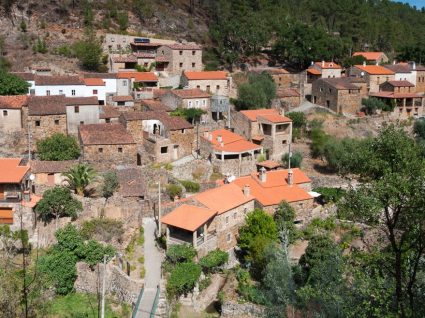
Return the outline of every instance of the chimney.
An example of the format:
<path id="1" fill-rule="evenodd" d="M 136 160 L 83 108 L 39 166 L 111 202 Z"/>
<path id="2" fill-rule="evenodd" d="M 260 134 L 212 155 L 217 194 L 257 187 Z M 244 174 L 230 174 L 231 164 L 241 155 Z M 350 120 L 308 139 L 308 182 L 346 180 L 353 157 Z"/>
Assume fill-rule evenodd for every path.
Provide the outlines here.
<path id="1" fill-rule="evenodd" d="M 376 64 L 377 67 L 379 65 L 379 61 L 377 59 Z"/>
<path id="2" fill-rule="evenodd" d="M 288 174 L 287 181 L 288 185 L 292 185 L 293 183 L 293 170 L 291 169 L 288 170 Z"/>
<path id="3" fill-rule="evenodd" d="M 416 70 L 416 62 L 413 62 L 412 69 L 415 70 Z"/>
<path id="4" fill-rule="evenodd" d="M 393 60 L 393 65 L 397 64 L 396 63 L 396 60 Z"/>
<path id="5" fill-rule="evenodd" d="M 218 135 L 217 138 L 217 142 L 221 144 L 223 143 L 223 140 L 221 135 Z"/>
<path id="6" fill-rule="evenodd" d="M 322 60 L 322 68 L 326 67 L 325 66 L 325 62 L 326 61 Z"/>
<path id="7" fill-rule="evenodd" d="M 243 194 L 247 197 L 251 196 L 250 195 L 250 186 L 247 184 L 246 184 L 243 189 Z"/>
<path id="8" fill-rule="evenodd" d="M 266 182 L 266 170 L 263 166 L 260 170 L 259 174 L 259 178 L 262 183 Z"/>

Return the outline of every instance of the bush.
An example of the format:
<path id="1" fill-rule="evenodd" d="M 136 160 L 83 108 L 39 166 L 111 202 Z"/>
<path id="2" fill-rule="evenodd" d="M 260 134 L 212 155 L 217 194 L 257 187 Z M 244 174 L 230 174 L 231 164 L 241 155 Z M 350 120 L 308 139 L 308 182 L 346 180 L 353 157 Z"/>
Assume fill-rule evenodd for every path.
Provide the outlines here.
<path id="1" fill-rule="evenodd" d="M 116 189 L 118 188 L 119 184 L 117 174 L 113 171 L 108 171 L 103 174 L 103 183 L 101 187 L 102 196 L 107 199 L 112 196 Z"/>
<path id="2" fill-rule="evenodd" d="M 193 260 L 197 253 L 196 251 L 191 245 L 187 244 L 183 244 L 179 245 L 173 245 L 169 247 L 166 253 L 167 260 L 171 262 L 173 264 L 181 263 L 191 261 Z"/>
<path id="3" fill-rule="evenodd" d="M 425 120 L 423 119 L 418 119 L 420 120 L 416 120 L 414 123 L 413 131 L 416 136 L 422 139 L 425 139 Z"/>
<path id="4" fill-rule="evenodd" d="M 64 45 L 57 47 L 55 51 L 56 54 L 70 58 L 75 56 L 71 48 L 67 45 Z"/>
<path id="5" fill-rule="evenodd" d="M 10 66 L 10 64 L 5 58 L 1 58 L 0 61 L 0 95 L 20 95 L 28 93 L 29 84 L 24 80 L 19 77 L 12 74 L 8 73 L 4 70 Z"/>
<path id="6" fill-rule="evenodd" d="M 302 112 L 290 112 L 286 114 L 285 113 L 286 117 L 288 117 L 292 120 L 292 124 L 293 128 L 305 128 L 307 121 L 305 114 Z"/>
<path id="7" fill-rule="evenodd" d="M 33 49 L 32 47 L 34 53 L 40 53 L 44 54 L 48 52 L 46 42 L 42 39 L 38 38 L 36 44 L 33 45 Z"/>
<path id="8" fill-rule="evenodd" d="M 177 298 L 181 295 L 192 291 L 201 274 L 201 267 L 197 264 L 190 262 L 187 263 L 180 263 L 175 266 L 171 272 L 167 282 L 167 293 L 170 298 Z"/>
<path id="9" fill-rule="evenodd" d="M 324 187 L 319 187 L 312 190 L 321 194 L 321 196 L 317 199 L 319 200 L 321 204 L 333 203 L 337 203 L 346 193 L 346 190 L 340 188 Z"/>
<path id="10" fill-rule="evenodd" d="M 37 154 L 41 160 L 60 161 L 77 159 L 80 155 L 80 150 L 79 146 L 75 137 L 71 136 L 67 136 L 63 134 L 59 133 L 55 133 L 50 137 L 37 141 Z"/>
<path id="11" fill-rule="evenodd" d="M 301 153 L 300 152 L 296 152 L 292 154 L 290 164 L 291 162 L 291 168 L 300 168 L 303 158 Z M 289 153 L 287 153 L 282 156 L 282 161 L 286 168 L 290 167 L 289 166 Z"/>
<path id="12" fill-rule="evenodd" d="M 200 188 L 200 184 L 189 180 L 179 180 L 179 182 L 183 185 L 186 190 L 187 191 L 192 193 L 197 192 L 199 192 Z"/>
<path id="13" fill-rule="evenodd" d="M 197 108 L 178 108 L 173 111 L 173 112 L 169 113 L 173 116 L 177 116 L 185 118 L 187 121 L 193 123 L 200 120 L 201 116 L 206 113 L 205 112 L 204 110 Z"/>
<path id="14" fill-rule="evenodd" d="M 210 252 L 199 260 L 199 264 L 202 268 L 204 272 L 208 273 L 216 271 L 218 267 L 222 266 L 223 264 L 227 263 L 229 256 L 227 252 L 222 251 L 218 249 L 215 250 Z"/>
<path id="15" fill-rule="evenodd" d="M 170 198 L 171 199 L 173 200 L 176 196 L 179 197 L 181 197 L 182 192 L 182 188 L 178 185 L 173 184 L 169 184 L 168 186 L 167 184 L 166 190 Z"/>
<path id="16" fill-rule="evenodd" d="M 109 243 L 115 238 L 118 242 L 122 242 L 122 235 L 124 234 L 123 223 L 117 220 L 105 218 L 98 218 L 82 222 L 81 234 L 83 238 L 87 240 L 92 239 L 103 241 Z"/>
<path id="17" fill-rule="evenodd" d="M 323 157 L 325 150 L 325 146 L 330 139 L 330 136 L 326 134 L 323 130 L 315 128 L 311 132 L 311 138 L 312 142 L 310 145 L 311 154 L 314 158 Z"/>
<path id="18" fill-rule="evenodd" d="M 100 44 L 93 33 L 89 33 L 91 34 L 87 34 L 85 39 L 81 41 L 74 43 L 73 48 L 75 55 L 80 61 L 82 65 L 85 69 L 94 71 L 98 70 L 103 50 Z"/>
<path id="19" fill-rule="evenodd" d="M 251 109 L 266 108 L 270 108 L 271 101 L 275 98 L 276 92 L 276 86 L 271 76 L 268 73 L 264 72 L 260 74 L 251 73 L 248 77 L 248 83 L 241 84 L 238 88 L 238 98 L 235 104 L 238 109 Z"/>
<path id="20" fill-rule="evenodd" d="M 207 288 L 211 283 L 211 278 L 212 277 L 208 276 L 207 277 L 199 282 L 199 290 L 201 291 Z"/>
<path id="21" fill-rule="evenodd" d="M 389 111 L 390 112 L 394 110 L 394 106 L 396 106 L 392 103 L 387 103 L 373 97 L 369 97 L 371 98 L 363 98 L 362 100 L 363 110 L 365 113 L 370 115 L 375 114 L 378 109 L 385 111 Z"/>

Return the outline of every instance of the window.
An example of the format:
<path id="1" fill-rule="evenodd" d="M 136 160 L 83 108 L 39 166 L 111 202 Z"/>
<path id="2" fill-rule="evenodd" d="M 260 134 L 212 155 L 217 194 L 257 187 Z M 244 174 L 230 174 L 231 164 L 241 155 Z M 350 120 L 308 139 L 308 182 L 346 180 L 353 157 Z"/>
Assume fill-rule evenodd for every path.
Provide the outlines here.
<path id="1" fill-rule="evenodd" d="M 333 92 L 332 91 L 330 87 L 329 89 L 329 93 Z"/>
<path id="2" fill-rule="evenodd" d="M 210 92 L 210 85 L 207 85 L 206 88 L 207 92 Z"/>
<path id="3" fill-rule="evenodd" d="M 283 140 L 282 143 L 284 145 L 288 144 L 287 143 L 287 140 Z"/>
<path id="4" fill-rule="evenodd" d="M 205 106 L 206 106 L 206 100 L 204 100 L 206 99 L 202 100 L 202 105 Z M 220 102 L 221 102 L 221 101 L 220 100 Z"/>
<path id="5" fill-rule="evenodd" d="M 76 91 L 74 90 L 71 91 L 72 96 L 75 96 L 76 95 Z"/>
<path id="6" fill-rule="evenodd" d="M 220 89 L 220 85 L 216 85 L 216 90 L 218 91 Z"/>
<path id="7" fill-rule="evenodd" d="M 200 104 L 200 101 L 198 100 L 196 100 L 195 105 L 196 103 L 196 108 L 198 108 Z"/>
<path id="8" fill-rule="evenodd" d="M 123 86 L 127 86 L 127 81 L 125 80 L 123 80 Z"/>
<path id="9" fill-rule="evenodd" d="M 83 125 L 84 123 L 84 121 L 80 121 L 80 125 Z"/>
<path id="10" fill-rule="evenodd" d="M 55 121 L 54 119 L 54 123 L 55 125 L 59 125 L 59 121 L 57 118 Z"/>
<path id="11" fill-rule="evenodd" d="M 38 120 L 35 121 L 35 126 L 38 127 L 40 126 L 40 121 Z"/>
<path id="12" fill-rule="evenodd" d="M 181 133 L 184 134 L 185 133 L 185 129 L 181 129 Z"/>
<path id="13" fill-rule="evenodd" d="M 103 153 L 103 148 L 98 148 L 98 152 L 100 153 Z"/>
<path id="14" fill-rule="evenodd" d="M 123 148 L 122 147 L 118 147 L 118 152 L 121 153 L 123 152 Z"/>
<path id="15" fill-rule="evenodd" d="M 105 121 L 105 123 L 110 123 L 110 118 L 106 118 Z"/>
<path id="16" fill-rule="evenodd" d="M 50 96 L 50 90 L 46 90 L 46 95 L 49 96 Z"/>
<path id="17" fill-rule="evenodd" d="M 197 64 L 193 63 L 192 64 L 192 68 L 195 68 L 195 65 Z"/>
<path id="18" fill-rule="evenodd" d="M 380 77 L 377 77 L 377 84 L 381 83 L 380 82 Z"/>
<path id="19" fill-rule="evenodd" d="M 164 50 L 161 51 L 162 55 L 164 55 Z"/>
<path id="20" fill-rule="evenodd" d="M 196 51 L 194 49 L 192 52 L 192 55 L 195 55 L 196 53 Z"/>
<path id="21" fill-rule="evenodd" d="M 7 110 L 3 110 L 3 116 L 8 116 L 8 111 Z"/>
<path id="22" fill-rule="evenodd" d="M 323 88 L 319 88 L 319 91 L 322 92 L 323 92 Z"/>
<path id="23" fill-rule="evenodd" d="M 120 101 L 116 103 L 118 104 L 116 105 L 121 106 L 125 106 L 125 102 L 121 101 Z"/>
<path id="24" fill-rule="evenodd" d="M 181 49 L 179 52 L 179 55 L 183 55 L 183 51 Z"/>
<path id="25" fill-rule="evenodd" d="M 192 104 L 193 102 L 192 101 L 188 101 L 188 107 L 191 108 L 192 108 Z"/>
<path id="26" fill-rule="evenodd" d="M 161 147 L 161 154 L 164 154 L 168 152 L 168 148 L 166 145 L 165 147 Z"/>
<path id="27" fill-rule="evenodd" d="M 98 90 L 96 89 L 97 90 L 93 90 L 93 95 L 97 95 L 98 94 Z"/>
<path id="28" fill-rule="evenodd" d="M 231 240 L 231 233 L 228 233 L 227 236 L 227 242 L 230 242 Z"/>
<path id="29" fill-rule="evenodd" d="M 79 106 L 74 106 L 74 113 L 79 113 Z"/>
<path id="30" fill-rule="evenodd" d="M 144 64 L 144 67 L 148 67 L 148 63 L 146 61 Z"/>
<path id="31" fill-rule="evenodd" d="M 237 214 L 236 211 L 233 215 L 233 218 L 236 219 L 237 218 Z"/>
<path id="32" fill-rule="evenodd" d="M 197 85 L 197 89 L 200 89 L 200 85 Z"/>
<path id="33" fill-rule="evenodd" d="M 59 90 L 59 95 L 62 95 L 63 94 L 63 90 Z"/>
<path id="34" fill-rule="evenodd" d="M 182 68 L 183 67 L 183 63 L 179 63 L 179 67 Z"/>
<path id="35" fill-rule="evenodd" d="M 227 215 L 225 219 L 226 224 L 230 223 L 229 222 L 229 218 Z"/>

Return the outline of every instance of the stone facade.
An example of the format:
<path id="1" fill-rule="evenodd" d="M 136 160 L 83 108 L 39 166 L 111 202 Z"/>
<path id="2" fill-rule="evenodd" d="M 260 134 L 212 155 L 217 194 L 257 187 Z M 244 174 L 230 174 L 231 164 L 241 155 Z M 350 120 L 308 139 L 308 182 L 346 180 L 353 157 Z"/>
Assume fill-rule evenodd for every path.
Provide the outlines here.
<path id="1" fill-rule="evenodd" d="M 374 92 L 379 92 L 379 85 L 385 82 L 395 80 L 395 75 L 393 74 L 387 74 L 383 75 L 379 74 L 371 74 L 355 67 L 353 67 L 350 71 L 350 76 L 362 77 L 366 82 L 367 86 L 367 91 L 371 93 Z"/>
<path id="2" fill-rule="evenodd" d="M 57 115 L 33 116 L 28 116 L 28 125 L 30 132 L 32 136 L 32 148 L 35 149 L 36 141 L 38 141 L 51 136 L 56 133 L 61 133 L 66 135 L 68 133 L 67 128 L 67 123 L 66 114 L 61 114 Z"/>
<path id="3" fill-rule="evenodd" d="M 250 303 L 245 303 L 241 304 L 233 301 L 226 301 L 222 304 L 221 313 L 221 318 L 229 318 L 256 317 L 260 318 L 261 317 L 265 317 L 265 308 L 261 306 Z"/>
<path id="4" fill-rule="evenodd" d="M 210 98 L 197 98 L 199 97 L 191 98 L 183 98 L 176 95 L 171 92 L 167 92 L 166 94 L 161 97 L 161 102 L 162 102 L 171 109 L 174 110 L 177 108 L 197 108 L 205 110 L 209 110 L 210 108 Z"/>
<path id="5" fill-rule="evenodd" d="M 417 68 L 416 73 L 416 92 L 421 93 L 425 93 L 425 68 L 423 67 L 419 68 L 421 69 Z"/>
<path id="6" fill-rule="evenodd" d="M 167 62 L 164 71 L 174 74 L 180 74 L 184 71 L 200 71 L 203 69 L 202 60 L 202 49 L 197 48 L 189 49 L 185 48 L 182 44 L 181 48 L 172 46 L 165 45 L 157 48 L 157 56 L 158 60 Z"/>
<path id="7" fill-rule="evenodd" d="M 189 80 L 183 75 L 181 78 L 181 84 L 186 88 L 194 89 L 198 88 L 209 93 L 218 95 L 229 96 L 229 92 L 231 84 L 231 79 L 209 80 Z"/>
<path id="8" fill-rule="evenodd" d="M 185 128 L 187 129 L 177 130 L 173 130 L 169 131 L 169 138 L 172 143 L 176 145 L 178 145 L 177 154 L 178 158 L 179 158 L 192 154 L 192 152 L 195 148 L 195 131 L 192 127 L 191 129 Z"/>
<path id="9" fill-rule="evenodd" d="M 100 144 L 98 145 L 82 145 L 82 152 L 83 160 L 89 162 L 93 163 L 100 162 L 105 162 L 117 164 L 137 164 L 137 144 L 108 145 L 104 145 Z"/>

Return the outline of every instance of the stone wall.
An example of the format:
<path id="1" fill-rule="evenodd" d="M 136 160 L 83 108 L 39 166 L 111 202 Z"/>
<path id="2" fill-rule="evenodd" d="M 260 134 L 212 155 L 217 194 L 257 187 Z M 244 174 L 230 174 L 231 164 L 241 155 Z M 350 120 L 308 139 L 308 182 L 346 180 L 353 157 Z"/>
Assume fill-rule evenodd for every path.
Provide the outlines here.
<path id="1" fill-rule="evenodd" d="M 36 147 L 36 142 L 52 135 L 55 133 L 61 133 L 67 135 L 67 127 L 66 114 L 60 115 L 36 116 L 28 116 L 29 127 L 32 137 L 32 145 L 34 150 Z M 39 122 L 39 127 L 35 124 Z"/>
<path id="2" fill-rule="evenodd" d="M 178 145 L 178 158 L 184 157 L 185 156 L 190 155 L 195 148 L 196 147 L 195 136 L 195 132 L 193 128 L 191 129 L 177 130 L 169 131 L 169 137 L 172 143 Z"/>
<path id="3" fill-rule="evenodd" d="M 298 73 L 287 73 L 273 74 L 272 72 L 272 77 L 276 85 L 276 89 L 290 88 L 295 86 L 299 86 L 300 76 Z"/>
<path id="4" fill-rule="evenodd" d="M 251 140 L 252 136 L 256 134 L 252 131 L 252 127 L 253 123 L 244 115 L 240 112 L 232 112 L 231 116 L 233 120 L 232 125 L 233 128 L 234 126 L 234 132 L 244 137 L 248 140 Z"/>
<path id="5" fill-rule="evenodd" d="M 201 181 L 208 181 L 213 171 L 212 167 L 207 161 L 199 159 L 194 159 L 184 164 L 180 165 L 173 166 L 172 175 L 177 179 L 189 180 L 193 179 Z"/>
<path id="6" fill-rule="evenodd" d="M 425 93 L 425 71 L 416 70 L 416 92 L 421 93 Z"/>
<path id="7" fill-rule="evenodd" d="M 142 121 L 137 120 L 133 121 L 125 121 L 123 117 L 121 116 L 120 115 L 119 120 L 120 122 L 133 137 L 133 138 L 136 143 L 143 144 L 143 134 L 144 130 L 143 128 Z"/>
<path id="8" fill-rule="evenodd" d="M 83 156 L 84 160 L 90 162 L 94 163 L 99 162 L 106 162 L 116 164 L 137 164 L 137 148 L 136 144 L 121 144 L 119 145 L 89 145 L 83 146 Z M 121 153 L 118 149 L 122 149 Z M 99 150 L 102 149 L 102 152 Z"/>
<path id="9" fill-rule="evenodd" d="M 265 308 L 261 306 L 250 303 L 246 303 L 240 304 L 236 302 L 232 301 L 225 301 L 222 305 L 222 309 L 221 318 L 226 318 L 259 317 L 265 317 Z"/>
<path id="10" fill-rule="evenodd" d="M 11 132 L 14 131 L 21 131 L 23 124 L 21 116 L 21 110 L 19 109 L 6 109 L 0 108 L 0 130 L 5 131 Z"/>
<path id="11" fill-rule="evenodd" d="M 229 96 L 229 86 L 230 84 L 228 80 L 192 80 L 188 81 L 185 76 L 182 76 L 182 85 L 184 86 L 188 86 L 188 88 L 198 88 L 204 91 L 209 92 L 213 94 L 221 95 L 225 96 Z"/>

